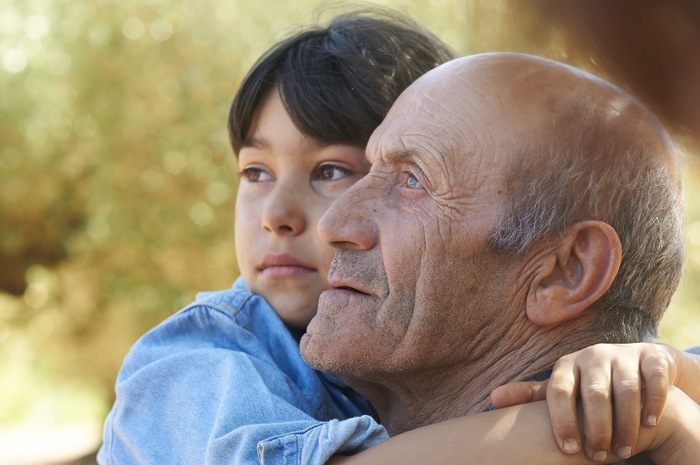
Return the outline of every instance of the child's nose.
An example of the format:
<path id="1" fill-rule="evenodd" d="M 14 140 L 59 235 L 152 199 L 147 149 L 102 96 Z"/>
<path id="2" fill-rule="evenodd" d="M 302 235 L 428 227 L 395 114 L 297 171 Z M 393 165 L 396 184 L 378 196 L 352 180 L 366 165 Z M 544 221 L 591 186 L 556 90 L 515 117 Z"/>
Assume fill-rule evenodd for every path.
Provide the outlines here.
<path id="1" fill-rule="evenodd" d="M 278 185 L 272 193 L 265 204 L 262 216 L 262 226 L 265 231 L 274 233 L 280 235 L 297 235 L 303 232 L 306 227 L 306 218 L 305 203 L 299 188 L 292 186 Z"/>

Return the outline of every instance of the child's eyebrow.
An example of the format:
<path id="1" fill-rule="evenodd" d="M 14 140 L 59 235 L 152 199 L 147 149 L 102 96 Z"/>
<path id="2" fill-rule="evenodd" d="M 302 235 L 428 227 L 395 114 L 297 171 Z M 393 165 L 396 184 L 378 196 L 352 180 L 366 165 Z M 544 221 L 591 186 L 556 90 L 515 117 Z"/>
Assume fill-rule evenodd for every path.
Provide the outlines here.
<path id="1" fill-rule="evenodd" d="M 243 140 L 241 144 L 241 148 L 255 148 L 260 149 L 268 146 L 269 145 L 266 139 L 258 137 L 252 136 L 254 137 L 249 137 Z"/>

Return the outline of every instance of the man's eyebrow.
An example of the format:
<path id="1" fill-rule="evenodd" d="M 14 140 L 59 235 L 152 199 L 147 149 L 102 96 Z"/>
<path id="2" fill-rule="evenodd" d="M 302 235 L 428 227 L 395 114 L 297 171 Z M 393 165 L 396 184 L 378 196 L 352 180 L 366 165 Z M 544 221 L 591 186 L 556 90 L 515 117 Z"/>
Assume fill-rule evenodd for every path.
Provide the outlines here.
<path id="1" fill-rule="evenodd" d="M 401 149 L 393 149 L 382 154 L 382 158 L 385 162 L 393 164 L 397 164 L 408 163 L 412 162 L 418 155 L 418 150 L 412 147 L 405 147 Z"/>

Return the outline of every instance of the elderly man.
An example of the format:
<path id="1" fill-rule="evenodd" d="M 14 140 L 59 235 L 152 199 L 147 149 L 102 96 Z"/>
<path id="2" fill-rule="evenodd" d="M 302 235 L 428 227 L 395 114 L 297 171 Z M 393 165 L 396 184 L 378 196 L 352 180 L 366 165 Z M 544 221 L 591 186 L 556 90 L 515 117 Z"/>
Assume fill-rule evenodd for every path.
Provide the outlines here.
<path id="1" fill-rule="evenodd" d="M 334 203 L 320 222 L 321 233 L 337 249 L 329 275 L 330 289 L 322 294 L 318 311 L 301 342 L 302 354 L 313 367 L 342 376 L 371 401 L 390 435 L 489 408 L 490 390 L 505 383 L 532 378 L 547 372 L 559 357 L 598 342 L 628 342 L 650 340 L 678 282 L 684 258 L 680 178 L 672 144 L 656 119 L 630 96 L 591 75 L 548 60 L 516 54 L 500 53 L 467 57 L 445 64 L 416 81 L 398 100 L 367 146 L 372 171 Z M 698 418 L 698 406 L 684 398 L 680 403 L 690 407 L 689 418 Z M 653 457 L 663 463 L 683 463 L 678 456 L 670 460 L 663 453 Z M 697 430 L 682 437 L 700 442 Z"/>

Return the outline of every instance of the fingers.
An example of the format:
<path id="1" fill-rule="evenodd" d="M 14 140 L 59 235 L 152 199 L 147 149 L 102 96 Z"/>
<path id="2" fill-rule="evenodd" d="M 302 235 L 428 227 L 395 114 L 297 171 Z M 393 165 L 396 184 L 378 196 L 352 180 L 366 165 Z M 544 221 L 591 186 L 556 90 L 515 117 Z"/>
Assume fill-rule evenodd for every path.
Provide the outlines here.
<path id="1" fill-rule="evenodd" d="M 491 394 L 491 404 L 496 408 L 503 408 L 535 401 L 544 400 L 546 395 L 547 380 L 540 382 L 520 382 L 512 383 L 500 386 L 493 390 Z"/>
<path id="2" fill-rule="evenodd" d="M 610 452 L 621 458 L 628 458 L 635 450 L 639 434 L 640 422 L 653 426 L 662 414 L 671 382 L 675 376 L 675 360 L 663 347 L 652 344 L 605 345 L 600 344 L 562 358 L 555 366 L 547 391 L 547 400 L 555 435 L 562 451 L 567 452 L 573 449 L 572 444 L 581 443 L 575 408 L 575 393 L 579 390 L 583 415 L 584 449 L 588 457 L 599 462 L 606 460 Z"/>
<path id="3" fill-rule="evenodd" d="M 637 443 L 640 424 L 641 390 L 641 382 L 638 367 L 634 365 L 619 364 L 613 363 L 612 384 L 614 404 L 614 436 L 613 449 L 618 457 L 625 459 L 630 457 Z"/>
<path id="4" fill-rule="evenodd" d="M 581 438 L 577 416 L 577 396 L 579 381 L 579 372 L 574 363 L 574 359 L 570 357 L 563 357 L 555 365 L 546 390 L 546 397 L 550 418 L 557 443 L 561 451 L 567 454 L 572 454 L 580 450 Z"/>
<path id="5" fill-rule="evenodd" d="M 611 370 L 609 364 L 600 362 L 599 357 L 590 362 L 586 370 L 581 371 L 580 378 L 580 388 L 584 427 L 585 441 L 585 451 L 587 456 L 597 462 L 601 462 L 607 459 L 613 432 L 613 418 L 611 382 Z"/>
<path id="6" fill-rule="evenodd" d="M 647 426 L 655 426 L 662 414 L 667 398 L 670 387 L 671 380 L 675 379 L 675 374 L 676 368 L 674 360 L 663 348 L 659 347 L 657 352 L 651 355 L 642 358 L 640 362 L 640 368 L 645 386 L 645 391 L 642 412 L 642 421 Z"/>

